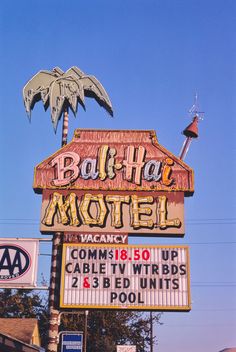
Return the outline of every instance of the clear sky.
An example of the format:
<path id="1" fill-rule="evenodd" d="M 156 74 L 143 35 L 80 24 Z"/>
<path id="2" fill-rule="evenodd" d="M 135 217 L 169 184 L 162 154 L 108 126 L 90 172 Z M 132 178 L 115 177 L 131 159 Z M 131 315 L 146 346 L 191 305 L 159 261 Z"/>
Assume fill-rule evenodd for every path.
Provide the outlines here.
<path id="1" fill-rule="evenodd" d="M 158 343 L 154 350 L 159 352 L 217 352 L 227 347 L 236 347 L 236 247 L 235 226 L 236 222 L 235 203 L 235 104 L 236 83 L 235 68 L 235 26 L 236 4 L 234 0 L 95 0 L 91 1 L 73 0 L 8 1 L 2 0 L 0 8 L 0 44 L 1 48 L 0 69 L 0 95 L 1 127 L 0 132 L 1 160 L 0 237 L 40 237 L 39 224 L 41 196 L 33 193 L 32 186 L 34 166 L 60 148 L 61 132 L 60 122 L 57 135 L 54 134 L 49 111 L 45 113 L 41 102 L 37 103 L 33 111 L 31 125 L 27 119 L 22 98 L 22 89 L 27 80 L 41 69 L 52 70 L 56 65 L 65 70 L 75 64 L 87 73 L 95 75 L 102 83 L 108 92 L 114 106 L 114 118 L 110 118 L 93 100 L 86 99 L 87 112 L 79 109 L 76 120 L 70 115 L 70 139 L 75 128 L 138 129 L 155 129 L 160 143 L 178 156 L 184 138 L 181 132 L 190 121 L 187 112 L 193 102 L 195 91 L 199 94 L 200 107 L 205 113 L 204 121 L 199 124 L 200 138 L 192 143 L 186 161 L 195 171 L 195 195 L 185 200 L 186 235 L 183 239 L 135 238 L 131 243 L 190 244 L 192 293 L 193 306 L 191 313 L 165 313 L 162 317 L 163 325 L 155 327 Z M 48 257 L 41 257 L 40 272 L 49 277 Z M 50 248 L 43 244 L 41 253 L 50 253 Z"/>

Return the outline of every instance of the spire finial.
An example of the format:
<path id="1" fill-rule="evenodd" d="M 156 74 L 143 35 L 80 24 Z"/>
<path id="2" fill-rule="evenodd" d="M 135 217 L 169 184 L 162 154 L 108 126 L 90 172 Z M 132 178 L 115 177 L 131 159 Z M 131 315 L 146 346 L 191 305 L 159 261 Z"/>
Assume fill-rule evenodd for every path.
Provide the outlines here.
<path id="1" fill-rule="evenodd" d="M 194 98 L 194 102 L 190 109 L 188 110 L 189 116 L 193 118 L 197 116 L 199 119 L 203 119 L 203 116 L 200 116 L 204 114 L 204 112 L 200 111 L 199 103 L 198 98 L 198 94 L 196 91 Z"/>
<path id="2" fill-rule="evenodd" d="M 201 116 L 205 113 L 200 111 L 198 100 L 198 96 L 197 91 L 195 94 L 194 101 L 193 105 L 191 107 L 188 111 L 189 114 L 192 119 L 192 122 L 186 127 L 182 133 L 184 134 L 186 138 L 181 149 L 179 157 L 182 161 L 185 158 L 188 152 L 191 143 L 193 138 L 198 138 L 198 123 L 201 118 L 202 121 L 203 117 Z"/>

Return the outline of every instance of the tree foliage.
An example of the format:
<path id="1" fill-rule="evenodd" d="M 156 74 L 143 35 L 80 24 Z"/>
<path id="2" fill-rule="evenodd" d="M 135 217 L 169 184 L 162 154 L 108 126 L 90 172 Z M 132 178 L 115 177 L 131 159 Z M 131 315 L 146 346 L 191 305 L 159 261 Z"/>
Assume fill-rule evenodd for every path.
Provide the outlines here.
<path id="1" fill-rule="evenodd" d="M 37 318 L 39 322 L 39 328 L 41 339 L 42 346 L 46 345 L 48 329 L 48 322 L 49 318 L 48 316 L 47 297 L 44 296 L 35 291 L 29 290 L 24 290 L 20 289 L 18 290 L 4 289 L 0 291 L 0 318 Z"/>
<path id="2" fill-rule="evenodd" d="M 151 342 L 150 337 L 150 314 L 141 312 L 129 311 L 108 311 L 95 310 L 89 312 L 88 317 L 87 331 L 88 335 L 87 344 L 87 352 L 116 352 L 116 345 L 121 344 L 129 344 L 137 346 L 137 352 L 149 351 Z M 85 325 L 85 316 L 84 312 L 80 312 L 80 314 L 67 315 L 69 314 L 63 315 L 61 328 L 64 330 L 71 330 L 84 331 Z M 153 314 L 152 323 L 160 323 L 160 318 L 161 314 Z M 152 342 L 156 344 L 157 340 L 156 337 L 154 337 Z"/>
<path id="3" fill-rule="evenodd" d="M 150 350 L 150 314 L 136 311 L 129 311 L 93 310 L 89 312 L 87 319 L 87 352 L 116 352 L 116 344 L 129 344 L 137 346 L 137 352 L 144 352 Z M 0 317 L 31 318 L 37 318 L 39 321 L 39 327 L 41 338 L 42 346 L 45 347 L 47 343 L 48 325 L 49 318 L 48 311 L 48 298 L 46 294 L 42 294 L 35 291 L 25 290 L 17 290 L 5 289 L 0 291 Z M 85 312 L 81 310 L 77 310 L 72 314 L 68 312 L 62 316 L 60 331 L 81 331 L 85 332 Z M 153 314 L 153 323 L 160 323 L 160 318 L 161 314 Z M 153 343 L 157 342 L 156 337 L 153 337 Z"/>

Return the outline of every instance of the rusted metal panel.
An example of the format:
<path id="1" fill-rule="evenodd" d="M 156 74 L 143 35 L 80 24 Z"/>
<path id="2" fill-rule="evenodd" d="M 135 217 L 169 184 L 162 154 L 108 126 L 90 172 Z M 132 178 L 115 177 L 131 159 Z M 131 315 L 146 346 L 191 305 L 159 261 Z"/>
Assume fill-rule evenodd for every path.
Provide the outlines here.
<path id="1" fill-rule="evenodd" d="M 64 190 L 57 191 L 49 190 L 44 190 L 41 214 L 41 221 L 40 230 L 47 233 L 51 232 L 92 233 L 102 232 L 118 234 L 120 233 L 157 235 L 162 236 L 170 235 L 179 236 L 184 235 L 184 192 L 155 192 L 107 191 L 98 191 Z"/>
<path id="2" fill-rule="evenodd" d="M 110 130 L 76 130 L 72 141 L 67 145 L 38 165 L 35 169 L 34 182 L 33 187 L 35 191 L 40 193 L 45 189 L 58 189 L 99 190 L 103 191 L 108 190 L 153 191 L 184 192 L 186 195 L 190 195 L 194 192 L 193 177 L 193 170 L 178 158 L 159 144 L 154 131 Z"/>
<path id="3" fill-rule="evenodd" d="M 63 247 L 60 306 L 64 308 L 97 308 L 101 309 L 106 308 L 113 309 L 168 310 L 172 311 L 177 310 L 187 311 L 191 309 L 190 290 L 189 255 L 187 246 L 141 246 L 137 245 L 129 246 L 112 246 L 98 245 L 64 244 Z"/>

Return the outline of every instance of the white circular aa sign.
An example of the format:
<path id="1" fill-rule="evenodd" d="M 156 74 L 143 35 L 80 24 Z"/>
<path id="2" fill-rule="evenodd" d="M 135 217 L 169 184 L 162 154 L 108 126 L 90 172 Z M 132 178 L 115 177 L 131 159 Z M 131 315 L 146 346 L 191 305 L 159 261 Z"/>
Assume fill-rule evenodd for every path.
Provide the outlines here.
<path id="1" fill-rule="evenodd" d="M 37 278 L 38 246 L 39 248 L 38 240 L 30 239 L 4 238 L 6 239 L 0 239 L 0 288 L 6 288 L 10 287 L 14 288 L 21 287 L 35 287 Z"/>

